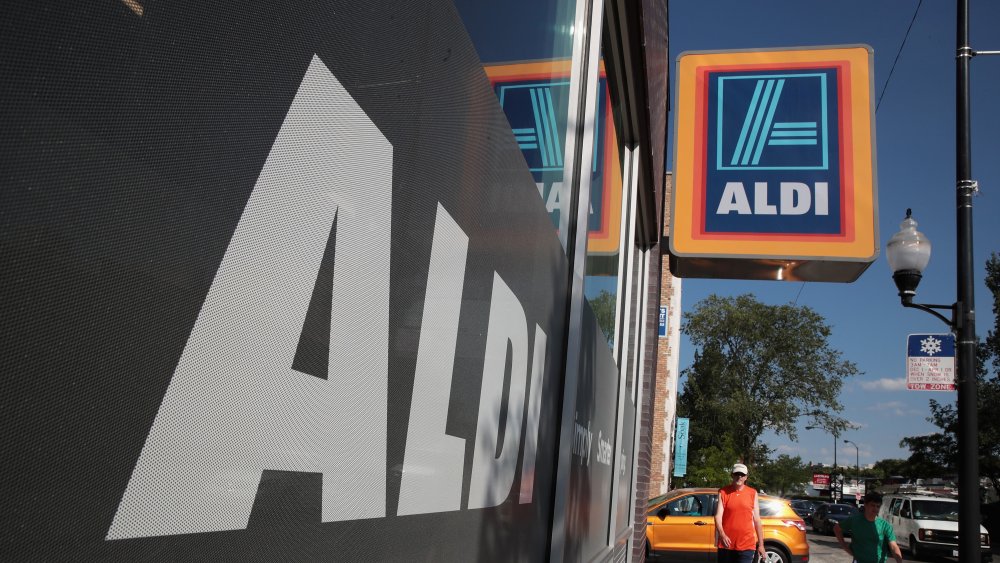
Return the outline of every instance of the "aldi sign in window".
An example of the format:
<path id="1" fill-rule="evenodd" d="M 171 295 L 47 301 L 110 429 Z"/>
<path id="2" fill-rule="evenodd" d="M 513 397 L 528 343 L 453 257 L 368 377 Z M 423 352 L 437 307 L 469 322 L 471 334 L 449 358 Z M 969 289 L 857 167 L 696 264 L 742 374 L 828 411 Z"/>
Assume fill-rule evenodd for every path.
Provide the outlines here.
<path id="1" fill-rule="evenodd" d="M 871 85 L 871 49 L 864 45 L 839 48 L 802 48 L 793 50 L 687 53 L 678 57 L 678 94 L 675 129 L 675 183 L 671 227 L 671 249 L 679 276 L 822 281 L 854 281 L 877 256 L 876 194 Z"/>
<path id="2" fill-rule="evenodd" d="M 566 120 L 566 106 L 569 94 L 570 60 L 486 65 L 485 70 L 515 137 L 554 225 L 558 228 L 561 215 L 572 202 L 563 179 Z M 594 121 L 594 151 L 591 168 L 590 212 L 588 216 L 588 253 L 595 255 L 617 254 L 620 241 L 621 188 L 622 178 L 617 162 L 619 151 L 615 132 L 605 70 L 600 68 L 597 117 Z"/>

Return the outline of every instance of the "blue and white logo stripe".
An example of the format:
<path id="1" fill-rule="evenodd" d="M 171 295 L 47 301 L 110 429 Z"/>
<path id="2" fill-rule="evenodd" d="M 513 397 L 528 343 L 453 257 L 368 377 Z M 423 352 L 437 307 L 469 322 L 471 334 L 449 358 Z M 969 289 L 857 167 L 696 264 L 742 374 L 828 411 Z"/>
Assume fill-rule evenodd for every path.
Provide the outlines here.
<path id="1" fill-rule="evenodd" d="M 770 139 L 768 145 L 817 145 L 817 126 L 816 122 L 784 122 L 774 124 L 774 129 L 771 133 Z"/>
<path id="2" fill-rule="evenodd" d="M 508 100 L 513 108 L 513 113 L 507 112 L 516 141 L 530 163 L 532 171 L 561 170 L 563 166 L 563 133 L 557 124 L 559 115 L 554 108 L 560 92 L 552 92 L 556 88 L 568 88 L 568 82 L 563 83 L 539 83 L 508 85 L 501 85 L 498 91 L 501 106 L 508 110 Z"/>
<path id="3" fill-rule="evenodd" d="M 740 165 L 747 165 L 751 157 L 751 150 L 753 156 L 752 165 L 759 165 L 760 158 L 767 132 L 770 128 L 780 95 L 785 83 L 784 79 L 777 80 L 771 79 L 767 80 L 758 80 L 751 102 L 746 114 L 741 132 L 730 165 L 736 165 L 738 161 Z M 766 132 L 761 137 L 760 133 L 762 129 Z M 746 139 L 749 131 L 749 140 Z M 764 91 L 761 96 L 762 86 Z"/>

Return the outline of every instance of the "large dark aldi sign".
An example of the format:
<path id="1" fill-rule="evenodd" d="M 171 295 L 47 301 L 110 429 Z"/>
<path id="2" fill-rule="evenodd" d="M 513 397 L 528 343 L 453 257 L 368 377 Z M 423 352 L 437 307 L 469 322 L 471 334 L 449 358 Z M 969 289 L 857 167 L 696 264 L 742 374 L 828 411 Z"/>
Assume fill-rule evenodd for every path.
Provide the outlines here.
<path id="1" fill-rule="evenodd" d="M 0 64 L 4 69 L 0 100 L 0 379 L 0 561 L 242 561 L 545 560 L 551 541 L 565 356 L 568 262 L 523 156 L 454 5 L 448 0 L 273 2 L 234 4 L 119 2 L 68 4 L 39 15 L 31 1 L 5 2 Z M 589 491 L 612 488 L 608 416 L 591 401 L 580 400 L 579 425 L 593 432 L 593 469 L 571 502 L 604 507 Z M 606 538 L 572 521 L 566 527 L 568 550 Z M 586 380 L 616 382 L 617 370 L 604 347 L 605 367 L 581 370 Z M 583 329 L 601 332 L 591 317 L 584 317 Z"/>
<path id="2" fill-rule="evenodd" d="M 675 139 L 675 176 L 670 240 L 676 273 L 682 276 L 819 281 L 854 281 L 877 256 L 876 187 L 872 101 L 871 49 L 865 46 L 781 50 L 684 53 L 678 58 Z"/>

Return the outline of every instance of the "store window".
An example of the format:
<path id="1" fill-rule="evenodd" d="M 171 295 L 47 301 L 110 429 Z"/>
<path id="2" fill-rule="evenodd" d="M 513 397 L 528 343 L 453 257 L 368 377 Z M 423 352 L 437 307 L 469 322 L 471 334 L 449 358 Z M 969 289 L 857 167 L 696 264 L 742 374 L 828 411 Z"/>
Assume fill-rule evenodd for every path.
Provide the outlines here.
<path id="1" fill-rule="evenodd" d="M 564 180 L 566 163 L 565 153 L 568 115 L 572 111 L 570 93 L 572 49 L 576 0 L 519 0 L 501 3 L 484 3 L 467 0 L 458 0 L 455 4 L 478 53 L 499 102 L 510 124 L 512 131 L 555 229 L 572 218 L 572 196 Z M 565 234 L 560 237 L 565 248 Z"/>
<path id="2" fill-rule="evenodd" d="M 585 285 L 584 290 L 609 346 L 613 349 L 617 326 L 616 315 L 618 308 L 620 278 L 623 193 L 622 153 L 619 146 L 608 83 L 602 60 L 598 88 L 597 116 L 594 120 L 594 148 L 591 160 L 591 189 L 588 216 L 588 226 Z"/>

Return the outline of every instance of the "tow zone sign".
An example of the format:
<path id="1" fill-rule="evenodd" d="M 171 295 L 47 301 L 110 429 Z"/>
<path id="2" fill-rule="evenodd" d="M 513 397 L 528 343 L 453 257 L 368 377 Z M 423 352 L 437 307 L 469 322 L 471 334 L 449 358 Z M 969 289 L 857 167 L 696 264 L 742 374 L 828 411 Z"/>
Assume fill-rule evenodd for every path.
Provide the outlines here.
<path id="1" fill-rule="evenodd" d="M 907 389 L 912 390 L 937 391 L 956 391 L 955 376 L 955 337 L 951 334 L 912 334 L 907 336 Z"/>

